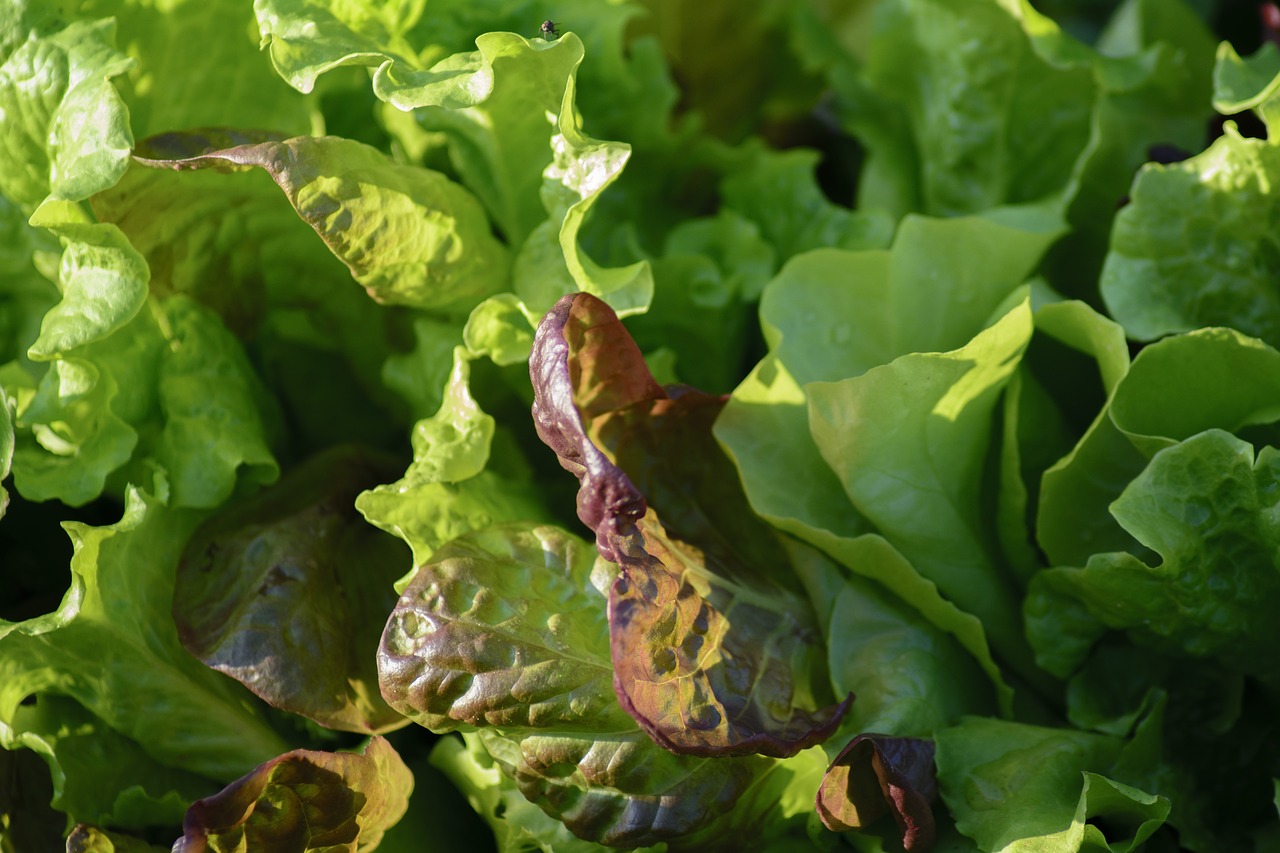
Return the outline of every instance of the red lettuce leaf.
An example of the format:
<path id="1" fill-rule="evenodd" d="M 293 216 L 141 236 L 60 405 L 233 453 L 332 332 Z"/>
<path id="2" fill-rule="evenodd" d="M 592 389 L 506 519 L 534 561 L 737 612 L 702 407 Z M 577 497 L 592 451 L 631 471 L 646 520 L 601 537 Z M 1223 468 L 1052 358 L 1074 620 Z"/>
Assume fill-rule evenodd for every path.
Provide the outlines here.
<path id="1" fill-rule="evenodd" d="M 411 561 L 401 541 L 368 525 L 353 507 L 357 493 L 394 478 L 397 468 L 389 461 L 353 446 L 340 446 L 310 459 L 273 486 L 252 497 L 232 504 L 202 525 L 187 543 L 175 580 L 173 615 L 183 647 L 208 666 L 235 678 L 272 706 L 305 716 L 328 728 L 364 733 L 386 732 L 409 723 L 379 696 L 376 652 L 385 618 L 397 599 L 392 585 Z"/>
<path id="2" fill-rule="evenodd" d="M 809 710 L 828 700 L 824 647 L 809 603 L 774 532 L 750 511 L 735 470 L 713 438 L 710 428 L 726 399 L 683 387 L 661 388 L 651 376 L 634 341 L 608 305 L 585 293 L 562 297 L 539 325 L 530 363 L 535 396 L 533 416 L 540 437 L 579 480 L 578 515 L 595 533 L 599 552 L 622 569 L 610 590 L 609 617 L 615 691 L 621 704 L 655 742 L 676 753 L 710 756 L 761 754 L 784 758 L 828 738 L 852 700 Z"/>
<path id="3" fill-rule="evenodd" d="M 831 764 L 819 788 L 815 803 L 818 815 L 827 828 L 837 832 L 867 827 L 889 811 L 900 828 L 904 850 L 909 851 L 927 851 L 934 842 L 936 830 L 930 804 L 938 797 L 934 761 L 935 746 L 932 740 L 872 734 L 859 734 L 845 747 Z"/>
<path id="4" fill-rule="evenodd" d="M 387 829 L 396 824 L 407 809 L 414 777 L 387 740 L 374 736 L 362 754 L 295 750 L 264 763 L 214 796 L 197 801 L 189 808 L 183 824 L 184 835 L 174 846 L 173 853 L 203 853 L 214 850 L 324 851 L 329 852 L 374 850 Z"/>

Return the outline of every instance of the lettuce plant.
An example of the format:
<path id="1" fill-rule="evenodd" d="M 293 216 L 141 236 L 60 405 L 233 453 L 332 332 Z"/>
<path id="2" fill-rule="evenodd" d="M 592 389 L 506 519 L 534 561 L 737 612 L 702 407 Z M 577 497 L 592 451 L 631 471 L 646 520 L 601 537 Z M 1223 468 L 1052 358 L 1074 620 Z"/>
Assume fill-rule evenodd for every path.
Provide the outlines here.
<path id="1" fill-rule="evenodd" d="M 1207 0 L 847 0 L 837 3 L 623 0 L 201 0 L 0 0 L 0 732 L 0 851 L 402 850 L 1127 851 L 1274 850 L 1280 843 L 1280 528 L 1280 261 L 1274 235 L 1280 10 Z"/>

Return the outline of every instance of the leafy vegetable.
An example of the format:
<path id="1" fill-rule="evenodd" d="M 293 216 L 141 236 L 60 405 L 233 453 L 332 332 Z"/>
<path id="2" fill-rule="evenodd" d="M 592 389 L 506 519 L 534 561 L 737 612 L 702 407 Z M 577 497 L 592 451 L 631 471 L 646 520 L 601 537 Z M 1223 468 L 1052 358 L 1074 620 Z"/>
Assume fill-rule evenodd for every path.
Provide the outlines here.
<path id="1" fill-rule="evenodd" d="M 380 700 L 373 654 L 384 616 L 394 597 L 391 587 L 404 561 L 403 545 L 363 524 L 352 503 L 361 488 L 385 478 L 394 470 L 383 461 L 350 447 L 340 447 L 307 461 L 270 488 L 207 521 L 189 538 L 175 579 L 173 617 L 184 647 L 208 666 L 232 676 L 276 708 L 292 711 L 333 729 L 362 732 L 380 732 L 403 725 L 405 721 Z"/>
<path id="2" fill-rule="evenodd" d="M 1280 309 L 1273 221 L 1280 56 L 1275 9 L 1213 0 L 860 0 L 838 3 L 623 0 L 268 0 L 0 2 L 0 821 L 0 850 L 253 849 L 431 851 L 744 850 L 1272 850 L 1277 844 L 1280 713 L 1276 499 L 1280 438 Z"/>
<path id="3" fill-rule="evenodd" d="M 193 851 L 245 848 L 315 850 L 356 850 L 376 848 L 385 829 L 398 821 L 406 809 L 413 778 L 401 759 L 383 738 L 373 738 L 362 753 L 324 753 L 298 749 L 266 762 L 216 795 L 195 802 L 185 815 L 183 837 L 175 845 L 176 851 Z"/>
<path id="4" fill-rule="evenodd" d="M 709 429 L 720 402 L 685 388 L 667 392 L 657 386 L 611 310 L 589 294 L 562 298 L 540 326 L 531 361 L 535 392 L 534 419 L 541 437 L 580 480 L 578 514 L 595 532 L 599 553 L 622 569 L 609 592 L 610 635 L 615 689 L 624 708 L 659 743 L 676 752 L 700 755 L 762 754 L 786 757 L 829 736 L 848 703 L 813 711 L 806 707 L 815 690 L 805 681 L 817 658 L 806 601 L 785 588 L 786 576 L 776 571 L 777 547 L 766 534 L 756 536 L 725 459 L 717 466 Z M 608 442 L 644 486 L 640 489 L 592 440 Z M 668 531 L 646 506 L 646 491 L 662 512 L 676 516 Z M 730 518 L 741 526 L 742 543 L 727 535 Z"/>

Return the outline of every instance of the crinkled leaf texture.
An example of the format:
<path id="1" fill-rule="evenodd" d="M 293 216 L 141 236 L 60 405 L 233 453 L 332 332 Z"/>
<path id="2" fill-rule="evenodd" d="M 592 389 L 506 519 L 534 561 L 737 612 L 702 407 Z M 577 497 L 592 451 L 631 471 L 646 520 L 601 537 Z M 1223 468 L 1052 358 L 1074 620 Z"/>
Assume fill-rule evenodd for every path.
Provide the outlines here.
<path id="1" fill-rule="evenodd" d="M 86 504 L 114 484 L 147 481 L 157 465 L 166 472 L 173 506 L 212 507 L 224 501 L 241 481 L 262 484 L 276 479 L 279 470 L 270 446 L 275 410 L 239 343 L 212 312 L 185 296 L 175 295 L 163 300 L 154 299 L 120 328 L 53 361 L 36 388 L 16 413 L 17 433 L 13 467 L 16 490 L 31 501 L 55 498 L 72 505 Z"/>
<path id="2" fill-rule="evenodd" d="M 1100 284 L 1107 307 L 1130 336 L 1144 341 L 1205 326 L 1227 325 L 1263 339 L 1274 346 L 1280 345 L 1280 295 L 1273 284 L 1280 260 L 1272 240 L 1280 211 L 1272 186 L 1280 175 L 1280 148 L 1267 141 L 1243 137 L 1232 124 L 1210 148 L 1192 159 L 1168 165 L 1149 165 L 1140 172 L 1133 186 L 1131 203 L 1118 214 Z"/>
<path id="3" fill-rule="evenodd" d="M 391 461 L 348 444 L 311 458 L 267 490 L 230 506 L 206 522 L 187 543 L 174 585 L 173 617 L 185 648 L 207 665 L 236 679 L 273 706 L 299 714 L 330 728 L 367 733 L 386 731 L 408 723 L 378 695 L 375 652 L 385 615 L 394 602 L 393 583 L 408 562 L 407 549 L 398 540 L 367 525 L 353 506 L 357 493 L 394 475 Z"/>
<path id="4" fill-rule="evenodd" d="M 133 142 L 128 111 L 110 79 L 130 70 L 134 61 L 114 48 L 116 21 L 106 18 L 94 21 L 76 21 L 57 32 L 45 35 L 33 31 L 0 65 L 0 115 L 5 116 L 0 135 L 0 192 L 30 212 L 47 197 L 76 201 L 114 183 L 126 169 Z"/>
<path id="5" fill-rule="evenodd" d="M 321 853 L 370 851 L 376 848 L 385 831 L 406 813 L 414 776 L 386 740 L 375 735 L 361 753 L 334 753 L 296 749 L 266 762 L 219 793 L 192 804 L 183 823 L 184 836 L 174 846 L 174 853 L 238 850 L 285 850 Z"/>
<path id="6" fill-rule="evenodd" d="M 389 618 L 377 657 L 383 696 L 402 714 L 436 732 L 484 726 L 610 731 L 629 728 L 630 722 L 617 706 L 611 691 L 612 669 L 608 655 L 608 628 L 603 607 L 584 606 L 583 595 L 599 596 L 590 583 L 596 552 L 579 539 L 554 527 L 507 524 L 461 536 L 438 550 L 418 571 Z"/>
<path id="7" fill-rule="evenodd" d="M 848 743 L 832 763 L 822 781 L 815 803 L 819 817 L 827 828 L 836 831 L 868 827 L 887 811 L 891 814 L 901 830 L 903 847 L 907 851 L 925 851 L 933 845 L 937 833 L 930 804 L 938 796 L 933 764 L 934 745 L 930 740 L 861 733 Z"/>
<path id="8" fill-rule="evenodd" d="M 599 558 L 590 545 L 556 527 L 506 523 L 464 535 L 439 548 L 417 572 L 388 621 L 378 659 L 384 697 L 411 719 L 438 732 L 457 730 L 467 733 L 468 753 L 443 740 L 433 758 L 460 785 L 514 851 L 518 837 L 531 839 L 545 850 L 576 849 L 571 838 L 628 848 L 712 832 L 726 838 L 759 813 L 781 814 L 776 789 L 797 773 L 759 756 L 711 759 L 671 753 L 654 743 L 619 706 L 614 692 L 605 593 L 617 569 Z"/>
<path id="9" fill-rule="evenodd" d="M 1274 655 L 1257 652 L 1275 641 L 1265 615 L 1277 589 L 1269 512 L 1274 450 L 1257 451 L 1227 433 L 1239 433 L 1273 446 L 1280 378 L 1280 353 L 1263 342 L 1226 329 L 1210 328 L 1171 337 L 1145 347 L 1113 390 L 1110 402 L 1072 452 L 1045 473 L 1037 522 L 1040 544 L 1054 569 L 1036 574 L 1023 609 L 1039 666 L 1062 677 L 1074 671 L 1108 627 L 1129 630 L 1131 638 L 1147 647 L 1216 659 L 1234 670 L 1263 675 Z"/>
<path id="10" fill-rule="evenodd" d="M 1029 633 L 1037 647 L 1051 650 L 1057 637 L 1076 635 L 1083 641 L 1107 628 L 1127 630 L 1137 643 L 1195 658 L 1214 657 L 1230 669 L 1275 679 L 1279 670 L 1273 651 L 1280 646 L 1280 625 L 1273 615 L 1280 604 L 1280 571 L 1275 554 L 1280 532 L 1276 524 L 1277 492 L 1280 487 L 1280 452 L 1267 446 L 1255 455 L 1252 445 L 1221 430 L 1208 430 L 1156 454 L 1148 466 L 1111 505 L 1111 511 L 1121 525 L 1162 558 L 1150 564 L 1125 551 L 1094 554 L 1083 568 L 1061 567 L 1037 573 L 1027 603 Z M 1093 620 L 1073 627 L 1063 616 L 1082 606 Z"/>
<path id="11" fill-rule="evenodd" d="M 510 262 L 505 247 L 493 237 L 484 209 L 469 191 L 439 172 L 397 164 L 373 147 L 338 137 L 300 137 L 243 143 L 239 134 L 216 130 L 154 136 L 137 156 L 140 162 L 157 167 L 188 169 L 234 166 L 263 168 L 274 179 L 297 211 L 377 301 L 423 308 L 466 311 L 503 287 Z"/>
<path id="12" fill-rule="evenodd" d="M 787 564 L 785 552 L 748 507 L 732 467 L 712 438 L 709 427 L 725 401 L 684 387 L 665 391 L 654 382 L 636 346 L 612 309 L 589 293 L 562 297 L 539 326 L 530 363 L 535 395 L 533 414 L 539 435 L 558 455 L 563 466 L 579 478 L 578 515 L 595 533 L 600 555 L 621 567 L 610 589 L 609 615 L 615 691 L 621 704 L 657 743 L 679 753 L 713 756 L 760 754 L 786 757 L 831 735 L 852 699 L 810 711 L 824 698 L 823 641 L 809 604 Z M 608 446 L 620 461 L 611 461 L 601 446 Z"/>

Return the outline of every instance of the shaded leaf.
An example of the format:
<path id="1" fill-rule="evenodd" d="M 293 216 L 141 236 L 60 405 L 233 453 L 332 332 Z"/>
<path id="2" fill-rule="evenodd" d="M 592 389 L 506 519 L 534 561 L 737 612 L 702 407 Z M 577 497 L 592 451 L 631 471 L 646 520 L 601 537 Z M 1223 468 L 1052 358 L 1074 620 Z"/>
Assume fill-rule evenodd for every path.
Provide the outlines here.
<path id="1" fill-rule="evenodd" d="M 827 828 L 836 831 L 868 827 L 886 812 L 890 813 L 901 830 L 903 848 L 907 851 L 924 851 L 932 847 L 936 833 L 931 805 L 937 796 L 937 784 L 933 767 L 934 744 L 929 740 L 860 733 L 844 747 L 828 769 L 817 794 L 816 805 L 820 819 Z"/>
<path id="2" fill-rule="evenodd" d="M 187 542 L 175 581 L 172 614 L 184 647 L 207 665 L 236 679 L 273 706 L 299 714 L 330 728 L 366 733 L 391 730 L 407 723 L 378 695 L 375 653 L 385 615 L 394 601 L 393 584 L 409 558 L 399 541 L 368 526 L 354 509 L 354 498 L 364 489 L 394 475 L 390 460 L 349 445 L 313 457 L 269 488 L 248 499 L 235 502 L 203 524 Z"/>

